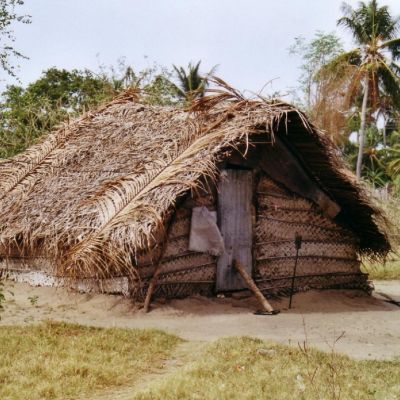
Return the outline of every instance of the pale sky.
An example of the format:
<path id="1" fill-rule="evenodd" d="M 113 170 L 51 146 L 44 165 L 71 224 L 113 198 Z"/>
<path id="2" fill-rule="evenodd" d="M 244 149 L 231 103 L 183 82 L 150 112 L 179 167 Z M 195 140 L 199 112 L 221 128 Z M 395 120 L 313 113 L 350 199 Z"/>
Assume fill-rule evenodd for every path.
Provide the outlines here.
<path id="1" fill-rule="evenodd" d="M 189 61 L 202 60 L 203 73 L 218 63 L 217 75 L 241 90 L 259 91 L 266 82 L 274 79 L 273 87 L 268 90 L 284 91 L 297 85 L 300 60 L 289 55 L 287 50 L 297 36 L 312 37 L 316 30 L 328 32 L 335 31 L 350 47 L 349 34 L 335 25 L 340 15 L 341 0 L 25 0 L 24 12 L 32 15 L 32 24 L 23 26 L 19 24 L 13 25 L 17 40 L 14 46 L 30 59 L 20 61 L 19 77 L 24 84 L 37 79 L 43 70 L 53 66 L 70 69 L 74 68 L 98 70 L 99 64 L 116 65 L 118 58 L 126 57 L 126 62 L 138 70 L 147 66 L 154 61 L 165 66 L 173 64 L 186 66 Z M 380 3 L 389 5 L 393 14 L 400 15 L 400 0 L 381 0 Z M 7 83 L 14 83 L 13 79 L 3 76 Z M 348 4 L 357 5 L 357 1 L 350 0 Z"/>

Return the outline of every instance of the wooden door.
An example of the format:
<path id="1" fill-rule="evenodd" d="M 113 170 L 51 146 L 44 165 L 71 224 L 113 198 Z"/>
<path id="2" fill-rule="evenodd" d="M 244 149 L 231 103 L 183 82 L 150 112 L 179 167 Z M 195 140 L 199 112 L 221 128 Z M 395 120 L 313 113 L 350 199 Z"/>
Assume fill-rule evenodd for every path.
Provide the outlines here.
<path id="1" fill-rule="evenodd" d="M 231 264 L 234 259 L 238 260 L 245 268 L 250 275 L 252 271 L 252 217 L 251 213 L 252 191 L 252 172 L 248 170 L 232 169 L 227 169 L 222 172 L 219 187 L 218 209 L 220 228 L 225 244 L 225 251 L 219 258 L 217 266 L 217 280 L 216 285 L 217 291 L 226 291 L 242 289 L 246 287 L 242 279 L 239 274 Z"/>

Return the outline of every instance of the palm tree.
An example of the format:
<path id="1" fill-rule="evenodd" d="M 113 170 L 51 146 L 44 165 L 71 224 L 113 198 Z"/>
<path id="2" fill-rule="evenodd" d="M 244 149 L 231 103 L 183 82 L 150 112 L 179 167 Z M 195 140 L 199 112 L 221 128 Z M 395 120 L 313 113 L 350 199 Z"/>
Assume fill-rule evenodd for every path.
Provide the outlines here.
<path id="1" fill-rule="evenodd" d="M 192 100 L 197 97 L 202 97 L 208 84 L 208 77 L 215 72 L 216 66 L 213 67 L 208 73 L 203 76 L 199 74 L 199 69 L 201 61 L 194 65 L 189 62 L 187 69 L 173 65 L 173 67 L 177 75 L 178 81 L 178 85 L 174 85 L 177 94 L 180 98 L 185 99 L 188 103 Z"/>
<path id="2" fill-rule="evenodd" d="M 359 144 L 356 171 L 356 175 L 360 180 L 362 168 L 366 126 L 373 118 L 373 114 L 382 108 L 389 98 L 394 107 L 400 107 L 400 66 L 398 62 L 400 58 L 400 38 L 398 34 L 400 27 L 400 17 L 392 17 L 387 6 L 378 7 L 377 0 L 367 2 L 360 2 L 357 8 L 353 9 L 350 5 L 344 3 L 342 7 L 343 17 L 336 22 L 350 31 L 357 45 L 355 49 L 337 56 L 325 69 L 331 74 L 330 80 L 342 91 L 344 84 L 347 89 L 345 98 L 349 105 L 358 105 L 361 99 L 360 127 L 358 137 Z"/>

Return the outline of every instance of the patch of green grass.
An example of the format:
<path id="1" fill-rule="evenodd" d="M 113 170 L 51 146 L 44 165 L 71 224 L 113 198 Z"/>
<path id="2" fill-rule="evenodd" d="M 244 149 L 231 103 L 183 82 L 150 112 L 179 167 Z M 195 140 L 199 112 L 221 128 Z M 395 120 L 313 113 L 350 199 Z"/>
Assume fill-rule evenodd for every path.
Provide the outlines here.
<path id="1" fill-rule="evenodd" d="M 37 325 L 20 327 L 10 326 L 0 326 L 0 399 L 26 400 L 65 399 L 83 399 L 90 393 L 106 388 L 134 384 L 145 374 L 161 366 L 163 359 L 167 358 L 180 340 L 176 337 L 156 330 L 108 329 L 89 327 L 72 324 L 53 322 L 47 322 Z"/>
<path id="2" fill-rule="evenodd" d="M 367 399 L 400 399 L 400 361 L 356 361 L 342 355 L 322 352 L 305 348 L 301 349 L 278 345 L 270 345 L 258 339 L 244 338 L 229 338 L 220 340 L 209 346 L 201 356 L 197 356 L 193 363 L 165 378 L 151 383 L 147 388 L 133 396 L 131 400 L 156 400 L 199 399 L 203 400 L 262 399 L 284 400 L 299 399 L 315 400 L 320 399 L 344 400 Z"/>
<path id="3" fill-rule="evenodd" d="M 362 271 L 369 274 L 369 279 L 376 280 L 393 280 L 400 279 L 400 259 L 397 257 L 393 257 L 384 264 L 370 263 L 364 263 L 362 266 Z"/>
<path id="4" fill-rule="evenodd" d="M 366 261 L 362 268 L 363 272 L 369 273 L 369 278 L 375 280 L 387 280 L 400 279 L 400 198 L 396 197 L 390 197 L 389 199 L 377 201 L 376 206 L 384 211 L 386 218 L 389 223 L 388 226 L 382 226 L 381 228 L 385 230 L 390 240 L 394 252 L 390 254 L 388 260 L 385 264 L 373 263 Z"/>

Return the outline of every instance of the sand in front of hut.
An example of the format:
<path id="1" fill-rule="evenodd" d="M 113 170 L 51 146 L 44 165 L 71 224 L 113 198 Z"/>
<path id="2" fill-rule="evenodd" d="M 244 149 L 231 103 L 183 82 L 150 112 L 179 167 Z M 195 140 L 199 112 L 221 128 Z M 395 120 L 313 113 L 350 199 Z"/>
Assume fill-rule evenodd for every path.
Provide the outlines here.
<path id="1" fill-rule="evenodd" d="M 47 319 L 60 320 L 82 324 L 106 327 L 159 328 L 176 334 L 188 340 L 209 341 L 228 336 L 251 336 L 282 343 L 296 345 L 305 341 L 309 345 L 324 350 L 333 350 L 344 353 L 356 358 L 387 359 L 400 355 L 400 307 L 386 302 L 389 298 L 400 301 L 400 281 L 383 281 L 374 283 L 376 290 L 372 297 L 360 291 L 340 290 L 310 291 L 294 295 L 293 309 L 287 310 L 288 298 L 272 301 L 273 305 L 282 311 L 278 316 L 259 316 L 252 313 L 259 308 L 255 299 L 251 297 L 245 299 L 192 297 L 181 300 L 157 301 L 153 304 L 151 313 L 145 314 L 130 300 L 121 296 L 96 294 L 81 294 L 61 288 L 43 287 L 32 287 L 27 284 L 7 282 L 6 286 L 13 294 L 6 293 L 7 299 L 5 310 L 1 315 L 0 325 L 31 324 Z"/>

